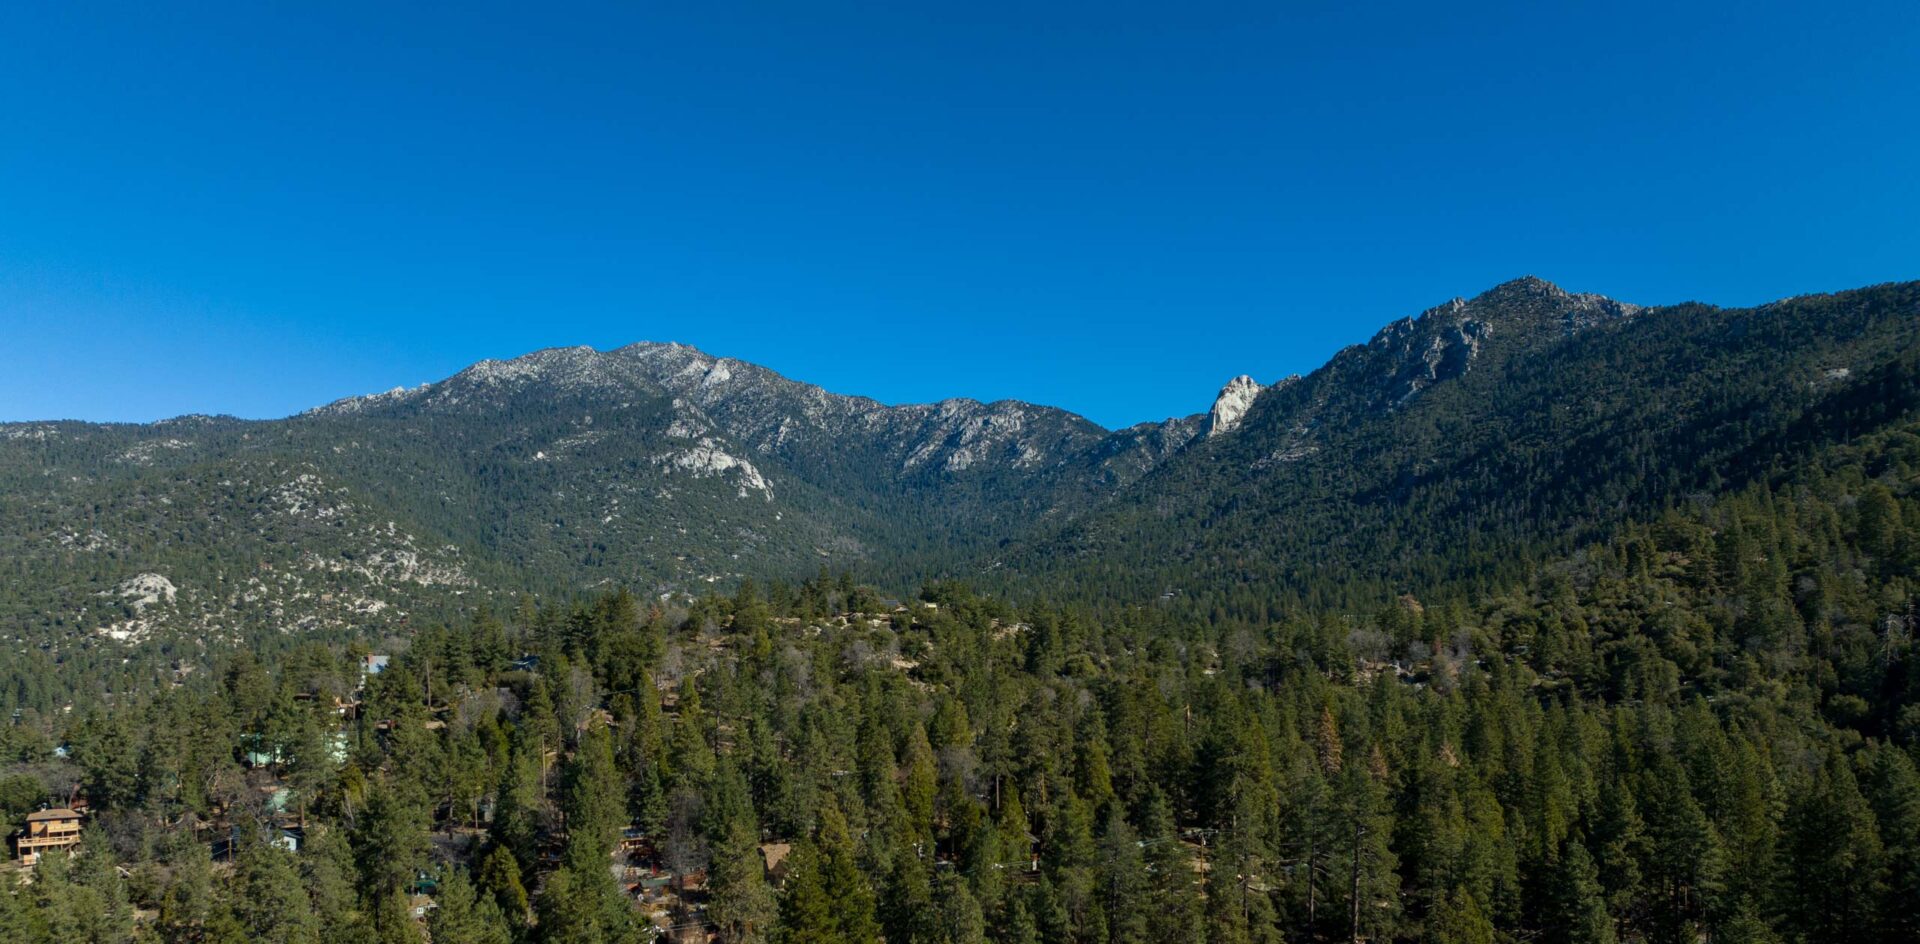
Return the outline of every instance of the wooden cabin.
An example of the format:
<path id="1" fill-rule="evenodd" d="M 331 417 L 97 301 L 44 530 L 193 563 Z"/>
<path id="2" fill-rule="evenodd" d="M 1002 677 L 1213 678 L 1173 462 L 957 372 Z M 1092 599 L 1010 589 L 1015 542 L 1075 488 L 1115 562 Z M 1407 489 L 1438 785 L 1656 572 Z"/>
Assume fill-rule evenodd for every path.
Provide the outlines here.
<path id="1" fill-rule="evenodd" d="M 16 838 L 16 853 L 22 865 L 30 867 L 36 863 L 40 855 L 50 850 L 68 849 L 81 842 L 81 814 L 73 809 L 57 808 L 32 813 L 27 818 L 26 829 Z"/>

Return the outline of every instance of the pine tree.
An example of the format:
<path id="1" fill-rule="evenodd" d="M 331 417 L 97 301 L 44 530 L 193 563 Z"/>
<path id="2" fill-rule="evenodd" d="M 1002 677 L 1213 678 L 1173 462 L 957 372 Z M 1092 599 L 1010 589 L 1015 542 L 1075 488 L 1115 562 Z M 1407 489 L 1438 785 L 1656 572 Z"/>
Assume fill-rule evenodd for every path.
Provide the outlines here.
<path id="1" fill-rule="evenodd" d="M 985 944 L 987 928 L 982 908 L 970 891 L 967 883 L 956 876 L 947 874 L 940 877 L 936 889 L 938 914 L 936 920 L 942 944 Z"/>
<path id="2" fill-rule="evenodd" d="M 830 803 L 820 811 L 821 824 L 817 838 L 799 841 L 788 858 L 788 875 L 780 902 L 778 928 L 773 938 L 781 944 L 876 944 L 883 938 L 872 887 L 856 863 L 858 852 L 847 830 L 846 821 L 836 804 Z"/>
<path id="3" fill-rule="evenodd" d="M 312 824 L 307 830 L 304 846 L 298 858 L 302 881 L 320 925 L 323 944 L 359 944 L 371 936 L 355 885 L 358 871 L 354 863 L 351 845 L 341 830 Z"/>
<path id="4" fill-rule="evenodd" d="M 320 937 L 320 924 L 290 853 L 248 836 L 240 851 L 234 878 L 235 891 L 231 898 L 235 916 L 251 940 L 268 944 L 316 944 Z"/>
<path id="5" fill-rule="evenodd" d="M 567 765 L 562 778 L 562 806 L 567 832 L 570 861 L 582 865 L 590 864 L 603 868 L 625 825 L 625 794 L 613 758 L 610 734 L 604 726 L 595 725 L 580 738 L 577 751 Z"/>
<path id="6" fill-rule="evenodd" d="M 516 858 L 522 872 L 531 868 L 537 859 L 540 830 L 546 807 L 538 745 L 526 727 L 516 729 L 504 784 L 500 788 L 492 829 L 495 840 Z"/>
<path id="7" fill-rule="evenodd" d="M 223 904 L 216 899 L 211 858 L 207 846 L 189 834 L 172 843 L 171 865 L 171 880 L 162 894 L 156 925 L 163 940 L 170 942 L 183 942 L 199 940 L 213 915 Z"/>
<path id="8" fill-rule="evenodd" d="M 632 908 L 616 884 L 605 862 L 594 864 L 571 861 L 550 876 L 540 894 L 537 907 L 540 935 L 543 944 L 626 944 L 635 940 L 639 932 Z"/>
<path id="9" fill-rule="evenodd" d="M 1154 926 L 1171 940 L 1198 940 L 1202 934 L 1202 912 L 1194 860 L 1180 840 L 1170 807 L 1163 793 L 1156 789 L 1150 793 L 1143 821 L 1145 867 L 1150 875 L 1146 904 Z"/>
<path id="10" fill-rule="evenodd" d="M 410 804 L 400 791 L 383 783 L 370 792 L 366 809 L 358 818 L 351 836 L 355 859 L 361 877 L 360 888 L 365 899 L 376 901 L 399 894 L 413 879 L 425 860 L 429 841 L 422 812 Z"/>
<path id="11" fill-rule="evenodd" d="M 895 857 L 893 869 L 880 900 L 879 915 L 885 939 L 890 944 L 934 944 L 938 932 L 937 917 L 930 877 L 924 864 L 914 855 L 904 854 Z"/>
<path id="12" fill-rule="evenodd" d="M 924 840 L 932 838 L 936 796 L 938 792 L 938 773 L 932 748 L 924 728 L 916 723 L 910 731 L 905 762 L 905 780 L 902 790 L 902 800 L 913 834 L 920 839 Z"/>
<path id="13" fill-rule="evenodd" d="M 372 935 L 369 939 L 374 944 L 422 944 L 421 930 L 414 920 L 410 911 L 408 894 L 402 890 L 377 892 L 369 909 Z"/>
<path id="14" fill-rule="evenodd" d="M 1423 944 L 1494 944 L 1499 938 L 1495 928 L 1485 911 L 1472 893 L 1463 887 L 1458 887 L 1444 897 L 1428 919 L 1426 930 L 1422 937 Z"/>
<path id="15" fill-rule="evenodd" d="M 461 869 L 448 869 L 440 875 L 435 907 L 427 914 L 427 931 L 432 944 L 512 944 L 512 935 L 506 919 L 491 896 L 476 888 Z"/>
<path id="16" fill-rule="evenodd" d="M 766 881 L 764 863 L 751 827 L 743 820 L 736 819 L 724 837 L 715 844 L 708 883 L 710 897 L 708 919 L 718 927 L 722 944 L 757 944 L 768 939 L 777 915 L 778 904 Z"/>
<path id="17" fill-rule="evenodd" d="M 1784 875 L 1778 899 L 1782 906 L 1784 927 L 1813 939 L 1854 940 L 1864 936 L 1877 922 L 1876 908 L 1884 889 L 1883 852 L 1874 818 L 1845 759 L 1835 756 L 1815 774 L 1812 784 L 1794 798 L 1787 811 L 1782 840 Z"/>
<path id="18" fill-rule="evenodd" d="M 787 860 L 788 877 L 780 899 L 779 920 L 773 937 L 782 944 L 828 944 L 839 941 L 834 901 L 830 898 L 826 885 L 826 863 L 817 846 L 809 839 L 796 843 Z"/>
<path id="19" fill-rule="evenodd" d="M 1399 893 L 1395 859 L 1390 846 L 1391 824 L 1385 789 L 1383 765 L 1349 763 L 1340 771 L 1340 837 L 1346 857 L 1346 887 L 1342 890 L 1346 899 L 1349 937 L 1354 943 L 1392 933 Z"/>
<path id="20" fill-rule="evenodd" d="M 1078 934 L 1084 933 L 1098 907 L 1096 896 L 1096 867 L 1098 852 L 1093 833 L 1092 812 L 1085 801 L 1069 788 L 1046 817 L 1042 833 L 1041 858 L 1043 873 L 1052 884 L 1057 904 L 1067 913 L 1072 928 Z"/>
<path id="21" fill-rule="evenodd" d="M 1106 917 L 1109 936 L 1115 941 L 1145 941 L 1156 916 L 1146 910 L 1148 872 L 1141 842 L 1121 812 L 1118 803 L 1109 805 L 1099 844 L 1097 881 L 1099 905 Z"/>
<path id="22" fill-rule="evenodd" d="M 1888 746 L 1878 746 L 1865 761 L 1862 782 L 1875 816 L 1884 854 L 1886 883 L 1879 907 L 1880 934 L 1885 941 L 1920 940 L 1920 773 L 1906 753 Z"/>
<path id="23" fill-rule="evenodd" d="M 1637 795 L 1641 798 L 1648 847 L 1641 863 L 1650 900 L 1648 905 L 1650 937 L 1664 941 L 1690 941 L 1718 901 L 1724 869 L 1723 855 L 1717 833 L 1691 793 L 1690 778 L 1678 764 L 1668 761 L 1650 771 Z"/>
<path id="24" fill-rule="evenodd" d="M 517 860 L 506 846 L 495 846 L 482 862 L 478 877 L 479 886 L 493 900 L 500 911 L 513 926 L 523 925 L 530 910 L 530 902 Z"/>
<path id="25" fill-rule="evenodd" d="M 1612 920 L 1606 911 L 1605 891 L 1600 882 L 1596 866 L 1584 845 L 1569 839 L 1560 847 L 1546 885 L 1546 896 L 1542 916 L 1542 939 L 1553 944 L 1612 944 L 1616 939 Z"/>

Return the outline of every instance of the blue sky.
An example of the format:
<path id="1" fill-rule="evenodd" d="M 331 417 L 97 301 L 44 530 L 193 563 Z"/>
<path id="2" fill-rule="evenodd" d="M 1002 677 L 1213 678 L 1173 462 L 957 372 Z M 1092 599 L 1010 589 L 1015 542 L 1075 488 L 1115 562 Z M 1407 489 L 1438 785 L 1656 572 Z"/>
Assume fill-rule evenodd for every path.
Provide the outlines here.
<path id="1" fill-rule="evenodd" d="M 1304 372 L 1387 321 L 1525 273 L 1644 304 L 1699 299 L 1731 305 L 1920 275 L 1920 7 L 1910 3 L 1593 5 L 820 3 L 319 5 L 320 13 L 283 5 L 9 4 L 0 10 L 0 419 L 148 420 L 192 411 L 275 417 L 347 395 L 440 378 L 475 360 L 557 345 L 677 340 L 887 402 L 1008 397 L 1061 405 L 1110 426 L 1202 410 L 1226 378 Z"/>

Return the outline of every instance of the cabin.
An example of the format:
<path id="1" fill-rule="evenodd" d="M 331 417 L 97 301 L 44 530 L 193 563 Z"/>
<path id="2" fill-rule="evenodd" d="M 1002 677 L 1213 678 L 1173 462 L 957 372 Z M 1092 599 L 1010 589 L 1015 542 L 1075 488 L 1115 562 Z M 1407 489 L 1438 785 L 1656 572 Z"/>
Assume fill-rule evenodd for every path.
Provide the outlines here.
<path id="1" fill-rule="evenodd" d="M 41 855 L 50 850 L 70 849 L 81 841 L 81 814 L 72 809 L 59 808 L 39 811 L 28 815 L 25 830 L 18 835 L 16 841 L 16 853 L 23 867 L 32 867 Z"/>
<path id="2" fill-rule="evenodd" d="M 256 835 L 256 840 L 291 853 L 298 853 L 304 844 L 305 832 L 302 826 L 268 826 Z M 237 858 L 247 837 L 240 824 L 230 826 L 225 837 L 215 839 L 210 846 L 211 858 L 217 862 L 231 862 Z"/>
<path id="3" fill-rule="evenodd" d="M 619 849 L 629 855 L 652 854 L 652 845 L 645 831 L 638 826 L 630 826 L 623 829 L 619 844 Z"/>
<path id="4" fill-rule="evenodd" d="M 390 663 L 390 656 L 383 654 L 368 654 L 363 657 L 362 664 L 362 675 L 376 675 L 382 673 Z"/>
<path id="5" fill-rule="evenodd" d="M 765 871 L 769 879 L 777 886 L 784 883 L 788 871 L 787 862 L 792 851 L 791 843 L 770 842 L 759 845 L 759 850 L 762 856 Z"/>
<path id="6" fill-rule="evenodd" d="M 304 828 L 296 826 L 291 827 L 278 827 L 270 831 L 268 838 L 268 843 L 290 853 L 298 853 L 304 841 Z"/>

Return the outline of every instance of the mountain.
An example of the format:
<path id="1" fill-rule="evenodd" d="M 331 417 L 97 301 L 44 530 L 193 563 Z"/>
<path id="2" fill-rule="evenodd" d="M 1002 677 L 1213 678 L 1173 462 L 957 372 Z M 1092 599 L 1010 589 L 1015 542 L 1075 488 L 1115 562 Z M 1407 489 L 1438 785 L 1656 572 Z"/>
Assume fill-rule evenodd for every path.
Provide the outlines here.
<path id="1" fill-rule="evenodd" d="M 478 363 L 436 384 L 342 400 L 281 421 L 189 416 L 153 424 L 19 423 L 0 426 L 0 547 L 15 577 L 0 612 L 27 639 L 186 642 L 243 638 L 265 631 L 310 633 L 397 624 L 417 612 L 440 613 L 489 597 L 506 606 L 522 590 L 564 593 L 615 582 L 656 593 L 692 590 L 749 575 L 780 576 L 848 566 L 906 575 L 932 574 L 1039 520 L 1084 508 L 1175 454 L 1200 427 L 1193 417 L 1111 432 L 1064 410 L 1008 401 L 889 406 L 787 379 L 767 369 L 679 345 L 643 343 L 605 352 L 579 346 Z M 173 589 L 156 600 L 134 589 L 163 583 Z"/>
<path id="2" fill-rule="evenodd" d="M 1294 600 L 1344 606 L 1438 586 L 1501 585 L 1523 577 L 1529 557 L 1563 552 L 1604 536 L 1622 521 L 1711 496 L 1804 462 L 1818 450 L 1909 416 L 1919 384 L 1911 360 L 1920 343 L 1920 284 L 1909 283 L 1791 299 L 1746 310 L 1694 304 L 1645 309 L 1525 278 L 1388 325 L 1365 344 L 1342 350 L 1320 369 L 1258 391 L 1243 412 L 1093 511 L 1043 528 L 999 561 L 1026 586 L 1076 586 L 1089 596 L 1137 600 L 1160 594 L 1199 596 L 1250 615 L 1276 615 Z"/>
<path id="3" fill-rule="evenodd" d="M 1466 576 L 1497 583 L 1523 574 L 1528 558 L 1601 537 L 1622 522 L 1769 475 L 1843 439 L 1907 415 L 1920 288 L 1912 283 L 1794 299 L 1752 309 L 1642 308 L 1526 278 L 1394 323 L 1303 377 L 1228 382 L 1207 412 L 1111 431 L 1062 409 L 1009 401 L 891 406 L 794 381 L 765 368 L 675 344 L 561 348 L 476 364 L 438 383 L 343 400 L 279 421 L 190 416 L 154 424 L 18 423 L 0 425 L 0 626 L 19 645 L 100 658 L 142 642 L 185 659 L 208 642 L 380 631 L 488 601 L 505 608 L 523 591 L 567 594 L 616 584 L 658 595 L 846 567 L 900 589 L 940 576 L 1124 602 L 1183 597 L 1255 616 L 1298 599 L 1351 604 Z"/>
<path id="4" fill-rule="evenodd" d="M 32 423 L 0 425 L 0 827 L 80 821 L 84 855 L 45 850 L 29 884 L 0 880 L 0 926 L 38 944 L 87 914 L 96 939 L 187 939 L 242 925 L 273 938 L 421 939 L 403 907 L 425 891 L 433 940 L 638 940 L 663 919 L 701 938 L 753 928 L 777 938 L 925 940 L 930 913 L 977 940 L 1350 940 L 1913 941 L 1920 926 L 1920 664 L 1912 656 L 1920 602 L 1920 282 L 1744 308 L 1637 307 L 1524 278 L 1395 323 L 1302 377 L 1229 380 L 1205 413 L 1110 432 L 1065 411 L 1017 403 L 882 406 L 677 345 L 547 350 L 273 422 L 194 416 L 146 426 Z M 889 605 L 880 594 L 946 575 L 990 586 L 929 580 L 917 605 Z M 629 906 L 628 869 L 654 875 Z"/>

